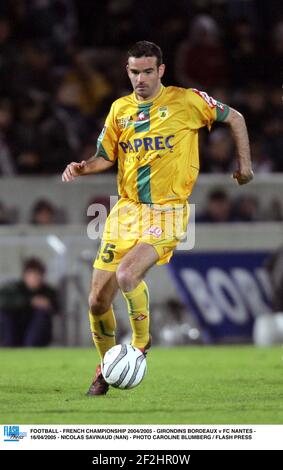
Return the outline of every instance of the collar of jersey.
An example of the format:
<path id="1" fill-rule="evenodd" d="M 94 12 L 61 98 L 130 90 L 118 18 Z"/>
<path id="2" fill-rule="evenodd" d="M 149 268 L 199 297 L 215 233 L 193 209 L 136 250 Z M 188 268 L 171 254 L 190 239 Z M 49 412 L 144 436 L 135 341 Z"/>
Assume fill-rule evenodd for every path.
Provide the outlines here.
<path id="1" fill-rule="evenodd" d="M 134 91 L 132 95 L 133 97 L 133 101 L 134 99 L 135 103 L 143 105 L 146 104 L 150 103 L 155 102 L 159 99 L 165 89 L 165 88 L 161 83 L 161 87 L 159 92 L 155 97 L 148 100 L 142 100 L 144 101 L 137 100 L 136 96 Z"/>

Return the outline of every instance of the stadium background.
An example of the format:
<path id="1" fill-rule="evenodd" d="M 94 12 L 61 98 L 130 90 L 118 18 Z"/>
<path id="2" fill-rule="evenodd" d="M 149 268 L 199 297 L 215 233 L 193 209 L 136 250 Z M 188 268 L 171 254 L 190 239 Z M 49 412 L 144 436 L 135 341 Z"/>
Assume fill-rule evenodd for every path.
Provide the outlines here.
<path id="1" fill-rule="evenodd" d="M 164 83 L 203 89 L 216 98 L 236 108 L 244 114 L 250 135 L 255 181 L 246 187 L 238 187 L 229 177 L 235 167 L 235 151 L 229 131 L 224 125 L 215 125 L 212 133 L 200 131 L 201 174 L 190 201 L 196 204 L 196 243 L 193 253 L 178 252 L 172 267 L 154 268 L 147 277 L 151 294 L 152 328 L 156 343 L 166 345 L 211 342 L 250 342 L 254 317 L 272 311 L 273 298 L 267 277 L 262 270 L 266 259 L 282 246 L 283 210 L 282 202 L 283 140 L 282 88 L 283 28 L 282 3 L 278 0 L 263 2 L 254 0 L 175 0 L 174 6 L 157 0 L 153 3 L 133 0 L 92 1 L 58 0 L 1 2 L 0 17 L 0 284 L 20 276 L 22 260 L 29 256 L 37 256 L 47 264 L 49 282 L 60 290 L 60 313 L 54 320 L 54 345 L 82 346 L 91 345 L 87 315 L 87 299 L 93 258 L 97 248 L 97 241 L 87 238 L 87 225 L 91 220 L 86 211 L 92 202 L 109 204 L 109 195 L 117 194 L 114 171 L 82 179 L 70 184 L 62 184 L 60 175 L 67 163 L 87 158 L 95 152 L 95 144 L 111 102 L 118 97 L 131 91 L 124 67 L 127 48 L 136 41 L 142 39 L 152 40 L 162 47 L 167 68 Z M 121 341 L 130 331 L 123 299 L 118 295 L 115 301 Z M 191 266 L 194 262 L 194 278 L 203 287 L 201 299 L 194 299 L 181 271 Z M 205 317 L 202 306 L 211 314 L 211 320 Z M 43 205 L 45 209 L 43 218 L 37 215 Z M 237 278 L 235 269 L 242 270 Z"/>

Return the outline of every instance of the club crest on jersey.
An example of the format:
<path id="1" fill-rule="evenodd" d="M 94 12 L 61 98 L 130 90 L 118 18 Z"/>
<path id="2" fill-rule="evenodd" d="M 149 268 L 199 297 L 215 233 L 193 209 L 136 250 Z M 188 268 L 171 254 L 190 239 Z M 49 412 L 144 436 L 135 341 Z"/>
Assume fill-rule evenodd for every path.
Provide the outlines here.
<path id="1" fill-rule="evenodd" d="M 167 118 L 169 114 L 168 108 L 167 106 L 163 106 L 158 108 L 158 113 L 160 118 L 163 119 Z"/>
<path id="2" fill-rule="evenodd" d="M 133 117 L 131 116 L 124 116 L 126 117 L 116 118 L 117 124 L 120 130 L 123 130 L 129 127 L 133 122 Z"/>

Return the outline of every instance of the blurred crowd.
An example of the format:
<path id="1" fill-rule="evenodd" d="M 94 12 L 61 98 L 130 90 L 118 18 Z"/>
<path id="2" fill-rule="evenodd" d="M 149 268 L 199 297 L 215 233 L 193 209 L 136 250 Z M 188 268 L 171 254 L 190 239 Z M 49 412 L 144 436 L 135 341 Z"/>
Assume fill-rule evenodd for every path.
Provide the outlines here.
<path id="1" fill-rule="evenodd" d="M 224 188 L 219 187 L 215 187 L 208 193 L 204 208 L 200 211 L 196 210 L 196 222 L 201 223 L 225 223 L 242 222 L 283 221 L 283 208 L 280 199 L 274 198 L 264 207 L 260 204 L 259 200 L 255 195 L 247 193 L 233 198 L 231 196 Z"/>
<path id="2" fill-rule="evenodd" d="M 283 208 L 281 199 L 276 197 L 272 198 L 263 205 L 260 198 L 253 194 L 247 193 L 232 197 L 228 190 L 222 187 L 214 186 L 208 193 L 205 201 L 202 207 L 196 204 L 196 223 L 222 223 L 245 222 L 279 222 L 283 221 Z M 58 225 L 71 223 L 66 205 L 62 206 L 57 205 L 46 199 L 37 199 L 34 203 L 25 219 L 21 218 L 16 207 L 9 207 L 0 200 L 0 225 L 11 225 L 19 223 L 29 224 L 40 227 L 44 227 L 56 224 Z M 90 199 L 82 212 L 81 219 L 76 222 L 89 224 L 93 218 L 97 219 L 99 214 L 97 211 L 88 216 L 88 209 L 91 205 L 96 204 L 102 205 L 106 210 L 108 215 L 110 211 L 110 202 L 109 197 L 101 195 Z"/>
<path id="3" fill-rule="evenodd" d="M 263 2 L 259 0 L 175 0 L 173 9 L 171 3 L 157 0 L 153 3 L 133 0 L 19 0 L 2 0 L 0 6 L 0 175 L 33 174 L 54 174 L 62 171 L 68 162 L 88 158 L 95 152 L 96 140 L 112 101 L 132 91 L 125 70 L 126 51 L 135 41 L 143 39 L 152 40 L 162 47 L 167 68 L 164 83 L 203 89 L 216 98 L 236 108 L 244 114 L 249 129 L 255 172 L 283 172 L 282 64 L 283 60 L 283 25 L 282 2 L 278 0 Z M 201 170 L 208 173 L 233 171 L 235 149 L 229 132 L 225 126 L 215 125 L 215 130 L 210 134 L 204 131 L 201 135 Z"/>
<path id="4" fill-rule="evenodd" d="M 63 204 L 60 206 L 55 204 L 49 200 L 44 198 L 36 199 L 35 200 L 28 213 L 26 218 L 21 217 L 18 207 L 5 204 L 4 202 L 0 200 L 0 225 L 11 225 L 19 223 L 29 224 L 36 226 L 43 226 L 67 224 L 71 222 L 70 221 L 67 205 Z M 77 224 L 84 223 L 89 223 L 92 219 L 89 217 L 97 218 L 99 214 L 98 210 L 91 211 L 91 216 L 87 215 L 90 207 L 95 204 L 103 206 L 105 210 L 105 214 L 109 214 L 110 210 L 110 198 L 104 195 L 100 195 L 90 199 L 82 212 L 81 219 L 77 220 Z"/>

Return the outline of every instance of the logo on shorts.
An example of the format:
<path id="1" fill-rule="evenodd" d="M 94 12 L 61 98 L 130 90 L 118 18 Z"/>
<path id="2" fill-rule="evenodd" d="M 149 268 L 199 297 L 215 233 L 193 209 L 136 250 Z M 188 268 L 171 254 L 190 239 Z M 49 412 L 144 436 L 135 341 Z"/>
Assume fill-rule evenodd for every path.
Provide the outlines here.
<path id="1" fill-rule="evenodd" d="M 92 332 L 93 337 L 97 339 L 101 339 L 100 340 L 103 338 L 96 333 L 97 332 Z"/>
<path id="2" fill-rule="evenodd" d="M 161 236 L 163 231 L 160 227 L 156 226 L 152 226 L 144 232 L 144 235 L 151 235 L 157 238 L 161 238 L 159 237 Z"/>
<path id="3" fill-rule="evenodd" d="M 134 321 L 141 321 L 147 318 L 147 316 L 143 314 L 141 314 L 136 318 L 134 318 Z"/>

